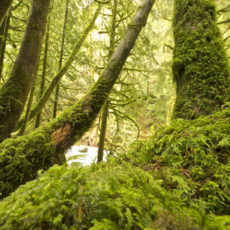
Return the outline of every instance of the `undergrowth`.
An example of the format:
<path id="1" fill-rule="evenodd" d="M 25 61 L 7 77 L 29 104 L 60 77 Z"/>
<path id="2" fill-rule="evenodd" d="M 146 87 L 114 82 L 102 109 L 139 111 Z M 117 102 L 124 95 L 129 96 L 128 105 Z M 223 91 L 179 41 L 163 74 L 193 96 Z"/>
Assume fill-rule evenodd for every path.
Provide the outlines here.
<path id="1" fill-rule="evenodd" d="M 131 147 L 129 152 L 121 155 L 116 158 L 112 157 L 105 163 L 84 167 L 76 164 L 69 167 L 56 165 L 44 173 L 40 171 L 39 178 L 22 186 L 9 196 L 0 202 L 0 229 L 88 229 L 95 230 L 106 229 L 110 230 L 130 229 L 189 230 L 230 230 L 230 166 L 229 162 L 230 138 L 230 108 L 225 108 L 223 111 L 191 121 L 175 120 L 170 126 L 158 130 L 152 138 L 146 142 L 136 141 Z"/>

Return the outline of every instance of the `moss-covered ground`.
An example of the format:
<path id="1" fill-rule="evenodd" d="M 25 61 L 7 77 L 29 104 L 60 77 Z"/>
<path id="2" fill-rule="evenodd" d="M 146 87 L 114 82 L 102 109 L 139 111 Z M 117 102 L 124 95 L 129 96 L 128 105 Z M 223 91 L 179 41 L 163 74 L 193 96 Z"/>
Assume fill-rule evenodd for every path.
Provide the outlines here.
<path id="1" fill-rule="evenodd" d="M 147 142 L 134 141 L 128 153 L 121 154 L 117 157 L 111 157 L 108 162 L 85 167 L 76 164 L 69 167 L 55 165 L 44 173 L 40 171 L 39 178 L 20 187 L 8 197 L 0 202 L 0 229 L 89 229 L 93 230 L 104 229 L 143 229 L 147 230 L 154 229 L 189 229 L 226 230 L 230 229 L 230 165 L 229 161 L 230 145 L 230 108 L 227 106 L 221 111 L 209 116 L 204 116 L 192 121 L 186 121 L 182 119 L 175 120 L 169 127 L 162 128 Z"/>

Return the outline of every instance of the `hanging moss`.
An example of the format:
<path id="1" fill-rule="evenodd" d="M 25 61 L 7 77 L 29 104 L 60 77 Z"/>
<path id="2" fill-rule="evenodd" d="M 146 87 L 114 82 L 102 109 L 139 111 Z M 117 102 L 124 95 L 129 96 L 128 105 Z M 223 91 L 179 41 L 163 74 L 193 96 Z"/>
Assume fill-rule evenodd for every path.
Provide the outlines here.
<path id="1" fill-rule="evenodd" d="M 228 60 L 224 48 L 224 44 L 216 22 L 216 12 L 214 0 L 175 0 L 174 15 L 174 20 L 173 24 L 175 44 L 173 63 L 173 73 L 177 86 L 177 96 L 174 109 L 173 118 L 195 119 L 201 115 L 206 115 L 219 110 L 221 106 L 229 100 L 230 91 L 229 90 L 229 71 Z"/>

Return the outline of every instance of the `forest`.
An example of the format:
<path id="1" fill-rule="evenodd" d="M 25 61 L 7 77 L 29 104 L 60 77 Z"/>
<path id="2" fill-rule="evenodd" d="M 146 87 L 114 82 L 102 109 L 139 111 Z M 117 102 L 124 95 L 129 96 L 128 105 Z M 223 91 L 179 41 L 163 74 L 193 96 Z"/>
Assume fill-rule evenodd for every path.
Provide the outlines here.
<path id="1" fill-rule="evenodd" d="M 89 230 L 230 230 L 230 65 L 230 4 L 228 0 L 0 0 L 0 230 L 65 230 L 70 229 Z M 67 154 L 71 148 L 80 145 L 97 148 L 97 157 L 92 164 L 82 165 L 78 160 L 80 156 L 73 156 L 74 163 L 68 164 Z"/>

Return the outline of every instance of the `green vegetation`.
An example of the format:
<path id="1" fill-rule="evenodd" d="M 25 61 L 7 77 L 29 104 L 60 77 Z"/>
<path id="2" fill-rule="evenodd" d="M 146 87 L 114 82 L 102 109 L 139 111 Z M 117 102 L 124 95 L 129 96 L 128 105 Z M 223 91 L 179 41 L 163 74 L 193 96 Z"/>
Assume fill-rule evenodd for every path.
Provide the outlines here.
<path id="1" fill-rule="evenodd" d="M 177 97 L 174 109 L 173 118 L 195 119 L 201 115 L 207 115 L 215 111 L 218 111 L 223 104 L 229 101 L 229 71 L 228 60 L 224 48 L 224 44 L 218 28 L 216 24 L 216 12 L 214 0 L 184 1 L 176 0 L 174 8 L 174 35 L 175 43 L 173 63 L 173 69 L 174 79 L 177 84 Z"/>
<path id="2" fill-rule="evenodd" d="M 146 0 L 142 6 L 143 7 L 138 8 L 136 14 L 133 19 L 132 24 L 139 24 L 127 29 L 123 39 L 121 41 L 113 54 L 100 78 L 98 80 L 93 86 L 88 94 L 55 119 L 48 123 L 42 127 L 27 135 L 14 139 L 5 140 L 0 146 L 1 159 L 0 163 L 1 167 L 0 180 L 1 187 L 0 188 L 0 197 L 4 197 L 14 190 L 21 184 L 36 177 L 36 173 L 38 169 L 46 169 L 54 163 L 56 158 L 59 163 L 59 159 L 63 160 L 65 151 L 81 138 L 84 133 L 89 129 L 103 105 L 109 93 L 118 77 L 125 62 L 142 28 L 145 24 L 153 3 Z M 125 44 L 128 39 L 129 43 Z"/>
<path id="3" fill-rule="evenodd" d="M 195 0 L 144 0 L 140 1 L 126 0 L 96 1 L 80 0 L 76 1 L 64 0 L 15 0 L 8 2 L 8 8 L 0 7 L 0 46 L 0 226 L 0 230 L 63 230 L 67 229 L 118 230 L 230 230 L 230 92 L 229 88 L 230 30 L 230 6 L 228 0 Z M 85 145 L 84 150 L 98 145 L 98 162 L 84 167 L 79 163 L 67 164 L 65 154 L 74 144 Z M 104 148 L 109 151 L 106 162 L 102 161 Z M 1 16 L 1 10 L 9 12 Z M 19 132 L 14 128 L 22 126 Z"/>
<path id="4" fill-rule="evenodd" d="M 112 157 L 105 163 L 96 164 L 88 167 L 82 167 L 77 164 L 70 166 L 54 166 L 46 172 L 39 172 L 39 178 L 22 186 L 15 192 L 1 202 L 0 215 L 0 221 L 1 229 L 190 229 L 225 230 L 230 229 L 230 200 L 229 196 L 230 180 L 229 176 L 230 170 L 229 158 L 230 138 L 229 124 L 230 116 L 230 107 L 207 117 L 201 117 L 193 121 L 175 120 L 171 126 L 159 130 L 148 142 L 134 142 L 128 154 L 121 154 L 118 158 Z"/>

